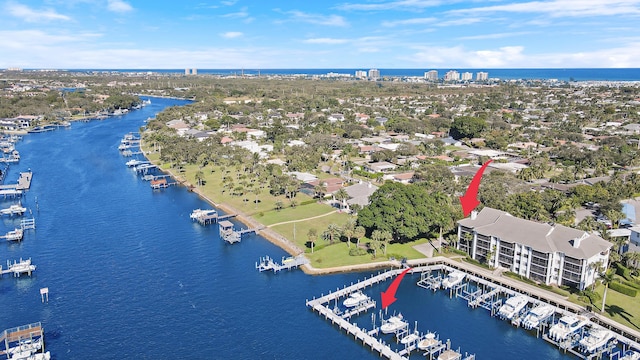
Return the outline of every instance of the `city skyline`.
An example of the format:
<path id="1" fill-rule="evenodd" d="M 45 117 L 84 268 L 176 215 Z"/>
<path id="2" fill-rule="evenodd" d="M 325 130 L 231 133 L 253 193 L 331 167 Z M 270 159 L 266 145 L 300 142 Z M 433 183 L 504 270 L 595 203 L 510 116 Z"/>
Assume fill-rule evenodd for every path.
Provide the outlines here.
<path id="1" fill-rule="evenodd" d="M 433 69 L 450 68 L 481 69 L 504 68 L 591 68 L 640 67 L 640 34 L 635 25 L 640 15 L 640 0 L 530 1 L 425 0 L 305 2 L 295 3 L 228 0 L 207 2 L 185 1 L 177 3 L 113 0 L 69 0 L 21 1 L 0 1 L 0 68 L 111 68 L 168 69 L 192 68 L 211 69 L 240 68 L 252 69 L 283 68 L 416 68 Z"/>

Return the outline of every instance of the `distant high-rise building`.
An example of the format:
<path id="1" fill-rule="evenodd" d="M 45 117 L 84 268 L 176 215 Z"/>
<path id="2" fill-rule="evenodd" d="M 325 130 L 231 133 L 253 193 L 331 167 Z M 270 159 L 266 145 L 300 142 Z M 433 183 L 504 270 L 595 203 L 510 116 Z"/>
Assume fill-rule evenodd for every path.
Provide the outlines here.
<path id="1" fill-rule="evenodd" d="M 464 72 L 463 74 L 462 72 L 461 79 L 463 81 L 471 81 L 473 78 L 473 74 L 470 72 Z"/>
<path id="2" fill-rule="evenodd" d="M 460 79 L 460 74 L 455 70 L 451 70 L 447 72 L 444 77 L 444 81 L 459 81 Z"/>
<path id="3" fill-rule="evenodd" d="M 487 81 L 488 79 L 488 72 L 477 72 L 476 77 L 476 81 Z"/>
<path id="4" fill-rule="evenodd" d="M 189 75 L 191 70 L 188 68 L 186 68 L 185 71 L 185 75 Z"/>
<path id="5" fill-rule="evenodd" d="M 193 76 L 194 75 L 197 75 L 198 70 L 195 68 L 193 68 L 191 72 Z"/>
<path id="6" fill-rule="evenodd" d="M 366 79 L 367 77 L 367 71 L 361 70 L 357 70 L 355 73 L 355 77 L 361 79 Z"/>
<path id="7" fill-rule="evenodd" d="M 431 70 L 427 72 L 425 72 L 424 76 L 427 81 L 437 81 L 438 79 L 438 72 L 435 70 Z"/>
<path id="8" fill-rule="evenodd" d="M 368 73 L 368 76 L 370 80 L 378 80 L 380 77 L 380 73 L 378 69 L 370 69 Z"/>

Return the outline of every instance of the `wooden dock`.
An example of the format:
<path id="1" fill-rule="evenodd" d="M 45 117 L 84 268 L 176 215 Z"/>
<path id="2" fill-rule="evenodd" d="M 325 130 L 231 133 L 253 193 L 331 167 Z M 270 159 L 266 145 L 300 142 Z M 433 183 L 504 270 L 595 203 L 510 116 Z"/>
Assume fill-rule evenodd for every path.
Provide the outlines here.
<path id="1" fill-rule="evenodd" d="M 26 260 L 20 259 L 20 261 L 15 261 L 12 263 L 7 259 L 7 268 L 5 269 L 0 265 L 0 278 L 5 274 L 13 274 L 14 277 L 19 277 L 23 274 L 28 274 L 26 275 L 31 276 L 32 272 L 36 270 L 36 266 L 31 263 L 31 259 L 30 258 Z"/>
<path id="2" fill-rule="evenodd" d="M 309 260 L 302 254 L 295 257 L 283 257 L 281 262 L 279 263 L 275 261 L 268 256 L 263 257 L 265 258 L 260 258 L 260 263 L 256 262 L 256 267 L 260 272 L 267 271 L 272 271 L 276 273 L 282 270 L 289 270 L 297 268 L 302 265 L 309 263 Z"/>
<path id="3" fill-rule="evenodd" d="M 51 356 L 49 352 L 45 352 L 44 337 L 44 331 L 40 322 L 30 324 L 4 330 L 0 335 L 0 356 L 17 359 L 49 360 Z"/>
<path id="4" fill-rule="evenodd" d="M 18 181 L 16 188 L 16 190 L 26 190 L 30 189 L 33 174 L 30 170 L 26 172 L 21 172 Z"/>

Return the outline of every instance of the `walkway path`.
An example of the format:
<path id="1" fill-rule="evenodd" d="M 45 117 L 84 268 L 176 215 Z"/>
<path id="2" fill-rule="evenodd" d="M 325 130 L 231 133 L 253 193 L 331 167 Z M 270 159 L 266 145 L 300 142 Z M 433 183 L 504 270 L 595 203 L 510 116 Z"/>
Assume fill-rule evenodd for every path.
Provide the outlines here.
<path id="1" fill-rule="evenodd" d="M 282 222 L 277 223 L 266 226 L 268 227 L 272 227 L 285 224 L 299 222 L 310 220 L 318 218 L 324 217 L 337 212 L 339 210 L 335 210 L 328 213 L 311 217 L 305 218 L 303 219 L 293 220 Z"/>

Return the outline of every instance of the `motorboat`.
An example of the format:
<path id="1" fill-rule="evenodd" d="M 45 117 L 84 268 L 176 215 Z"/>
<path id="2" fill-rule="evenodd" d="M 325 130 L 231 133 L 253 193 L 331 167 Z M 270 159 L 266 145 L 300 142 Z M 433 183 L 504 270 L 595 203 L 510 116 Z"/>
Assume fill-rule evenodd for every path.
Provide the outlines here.
<path id="1" fill-rule="evenodd" d="M 528 330 L 536 328 L 544 321 L 554 314 L 555 308 L 548 304 L 543 303 L 535 307 L 528 312 L 524 318 L 523 323 L 523 327 Z"/>
<path id="2" fill-rule="evenodd" d="M 400 343 L 404 345 L 411 344 L 415 342 L 420 339 L 420 334 L 416 331 L 413 332 L 403 337 L 400 341 Z"/>
<path id="3" fill-rule="evenodd" d="M 23 239 L 24 233 L 22 228 L 15 228 L 15 230 L 10 231 L 5 234 L 4 237 L 7 241 L 20 241 Z"/>
<path id="4" fill-rule="evenodd" d="M 618 360 L 640 360 L 640 352 L 633 350 L 628 350 L 623 354 L 625 355 Z"/>
<path id="5" fill-rule="evenodd" d="M 387 334 L 394 333 L 408 325 L 408 323 L 404 321 L 402 315 L 395 315 L 386 320 L 381 326 L 380 329 L 382 333 Z"/>
<path id="6" fill-rule="evenodd" d="M 352 293 L 344 300 L 343 305 L 346 307 L 355 307 L 369 300 L 370 298 L 366 295 L 361 292 L 362 291 L 357 291 L 353 293 Z"/>
<path id="7" fill-rule="evenodd" d="M 517 314 L 528 304 L 529 300 L 527 296 L 520 294 L 518 294 L 513 296 L 506 300 L 504 304 L 499 308 L 498 314 L 500 317 L 508 320 L 512 320 L 516 314 Z"/>
<path id="8" fill-rule="evenodd" d="M 450 272 L 446 278 L 442 281 L 442 287 L 445 289 L 449 289 L 457 285 L 463 281 L 466 275 L 466 274 L 460 271 L 456 270 L 455 270 L 451 272 Z"/>
<path id="9" fill-rule="evenodd" d="M 5 215 L 13 215 L 18 214 L 16 215 L 21 215 L 25 213 L 27 209 L 18 204 L 13 204 L 8 208 L 2 209 L 0 210 L 0 214 Z"/>
<path id="10" fill-rule="evenodd" d="M 573 315 L 568 315 L 560 318 L 560 320 L 550 328 L 549 332 L 549 336 L 554 340 L 559 341 L 564 340 L 571 334 L 579 330 L 579 329 L 587 324 L 587 319 Z"/>
<path id="11" fill-rule="evenodd" d="M 431 332 L 430 332 L 425 335 L 425 338 L 418 342 L 417 347 L 418 345 L 418 349 L 423 350 L 427 350 L 436 345 L 440 342 L 436 338 L 436 334 Z"/>
<path id="12" fill-rule="evenodd" d="M 602 348 L 611 340 L 614 336 L 613 332 L 602 327 L 597 325 L 592 325 L 588 332 L 588 336 L 583 338 L 579 342 L 579 346 L 589 353 L 593 353 Z"/>

